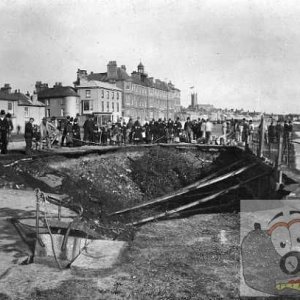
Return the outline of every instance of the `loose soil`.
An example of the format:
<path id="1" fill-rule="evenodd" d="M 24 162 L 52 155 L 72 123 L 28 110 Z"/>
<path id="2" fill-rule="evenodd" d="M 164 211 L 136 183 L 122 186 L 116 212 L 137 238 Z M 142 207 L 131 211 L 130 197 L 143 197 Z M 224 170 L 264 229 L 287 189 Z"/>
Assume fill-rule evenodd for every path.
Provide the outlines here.
<path id="1" fill-rule="evenodd" d="M 114 211 L 141 203 L 176 190 L 204 177 L 213 172 L 242 158 L 244 154 L 239 151 L 233 152 L 203 152 L 196 150 L 170 149 L 158 148 L 124 151 L 116 153 L 108 153 L 100 156 L 93 154 L 76 158 L 66 158 L 62 156 L 43 157 L 35 159 L 31 162 L 22 162 L 7 168 L 0 164 L 0 185 L 5 193 L 5 188 L 30 189 L 40 188 L 44 192 L 63 194 L 74 202 L 82 204 L 84 211 L 84 220 L 105 238 L 129 241 L 130 246 L 120 265 L 98 277 L 84 278 L 72 274 L 70 269 L 63 272 L 63 276 L 58 275 L 57 270 L 32 264 L 13 268 L 0 280 L 0 299 L 35 299 L 40 300 L 65 299 L 189 299 L 238 299 L 239 277 L 239 219 L 238 208 L 235 204 L 229 208 L 230 213 L 224 213 L 188 216 L 189 217 L 151 223 L 137 229 L 125 224 L 173 207 L 169 204 L 129 214 L 122 217 L 109 218 L 108 214 Z M 251 198 L 259 196 L 254 182 L 246 189 L 238 190 L 214 202 L 217 206 L 225 201 L 244 197 Z M 264 171 L 259 167 L 231 181 L 235 182 Z M 262 195 L 271 189 L 267 185 L 261 187 L 259 193 Z M 222 189 L 226 183 L 222 183 L 214 189 Z"/>

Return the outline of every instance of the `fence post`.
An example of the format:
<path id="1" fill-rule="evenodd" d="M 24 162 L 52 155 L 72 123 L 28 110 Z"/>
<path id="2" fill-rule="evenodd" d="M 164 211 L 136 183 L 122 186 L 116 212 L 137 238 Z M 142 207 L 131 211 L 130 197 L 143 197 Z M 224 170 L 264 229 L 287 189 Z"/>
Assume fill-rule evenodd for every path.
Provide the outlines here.
<path id="1" fill-rule="evenodd" d="M 283 137 L 281 132 L 280 135 L 278 143 L 278 154 L 276 162 L 276 178 L 278 185 L 281 185 L 282 183 L 282 172 L 281 168 L 282 160 L 282 155 L 283 141 Z"/>
<path id="2" fill-rule="evenodd" d="M 260 128 L 259 135 L 259 146 L 257 155 L 258 157 L 262 157 L 263 155 L 264 142 L 265 130 L 264 119 L 264 115 L 262 115 L 261 118 Z"/>

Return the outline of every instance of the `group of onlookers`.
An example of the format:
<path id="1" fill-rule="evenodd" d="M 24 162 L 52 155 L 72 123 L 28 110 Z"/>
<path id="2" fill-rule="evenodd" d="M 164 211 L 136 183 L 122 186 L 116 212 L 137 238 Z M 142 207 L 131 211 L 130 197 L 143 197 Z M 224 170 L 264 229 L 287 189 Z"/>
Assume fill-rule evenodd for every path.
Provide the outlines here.
<path id="1" fill-rule="evenodd" d="M 289 142 L 291 140 L 292 136 L 293 129 L 293 125 L 291 120 L 286 120 L 282 122 L 283 121 L 278 120 L 275 125 L 274 120 L 271 120 L 271 121 L 266 131 L 266 139 L 268 144 L 277 143 L 280 141 L 280 137 L 284 138 L 283 139 L 283 143 L 285 144 Z"/>
<path id="2" fill-rule="evenodd" d="M 11 114 L 9 113 L 6 114 L 4 110 L 1 110 L 0 113 L 0 138 L 1 150 L 1 154 L 6 154 L 7 152 L 7 147 L 10 140 L 11 142 L 11 133 L 13 129 L 13 124 L 11 118 Z"/>
<path id="3" fill-rule="evenodd" d="M 215 124 L 209 119 L 204 119 L 192 120 L 188 117 L 186 121 L 181 121 L 178 116 L 175 120 L 169 119 L 153 119 L 142 124 L 138 116 L 134 121 L 131 117 L 127 122 L 121 118 L 116 123 L 109 121 L 103 124 L 99 124 L 97 118 L 93 116 L 88 116 L 82 126 L 80 126 L 78 117 L 73 118 L 68 116 L 64 119 L 59 120 L 53 116 L 51 119 L 43 118 L 40 125 L 34 125 L 34 119 L 32 118 L 26 123 L 25 130 L 26 153 L 30 155 L 34 143 L 37 147 L 46 147 L 50 148 L 54 145 L 73 147 L 85 145 L 112 145 L 150 143 L 165 143 L 182 142 L 213 143 L 211 142 L 225 144 L 233 141 L 247 145 L 251 141 L 254 131 L 254 125 L 252 120 L 225 120 L 221 122 L 222 133 L 217 139 L 212 134 Z M 273 119 L 268 127 L 265 128 L 265 135 L 268 143 L 273 143 L 279 140 L 281 134 L 285 142 L 290 139 L 293 128 L 292 121 L 286 121 L 282 122 L 278 121 L 275 126 Z M 1 154 L 7 153 L 7 147 L 13 127 L 10 114 L 2 110 L 0 113 L 0 132 Z"/>

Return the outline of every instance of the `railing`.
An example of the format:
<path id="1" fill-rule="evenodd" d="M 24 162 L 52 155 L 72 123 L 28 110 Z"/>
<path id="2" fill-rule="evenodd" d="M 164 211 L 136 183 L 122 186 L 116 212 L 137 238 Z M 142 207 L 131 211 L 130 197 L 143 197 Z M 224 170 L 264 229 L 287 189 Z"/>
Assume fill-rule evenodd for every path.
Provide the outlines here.
<path id="1" fill-rule="evenodd" d="M 249 143 L 248 147 L 253 153 L 259 157 L 265 158 L 272 162 L 274 166 L 280 167 L 281 165 L 285 165 L 288 167 L 293 167 L 295 160 L 295 153 L 294 144 L 292 140 L 292 132 L 285 132 L 282 130 L 278 133 L 271 137 L 267 130 L 266 122 L 262 116 L 260 125 L 249 137 Z"/>
<path id="2" fill-rule="evenodd" d="M 249 149 L 255 154 L 262 157 L 266 158 L 276 164 L 277 161 L 280 160 L 280 163 L 285 165 L 292 168 L 294 161 L 294 145 L 292 142 L 290 137 L 282 137 L 276 138 L 270 142 L 266 134 L 262 144 L 261 156 L 260 153 L 260 138 L 259 131 L 255 131 L 249 139 Z M 279 158 L 280 148 L 281 150 L 281 157 Z"/>

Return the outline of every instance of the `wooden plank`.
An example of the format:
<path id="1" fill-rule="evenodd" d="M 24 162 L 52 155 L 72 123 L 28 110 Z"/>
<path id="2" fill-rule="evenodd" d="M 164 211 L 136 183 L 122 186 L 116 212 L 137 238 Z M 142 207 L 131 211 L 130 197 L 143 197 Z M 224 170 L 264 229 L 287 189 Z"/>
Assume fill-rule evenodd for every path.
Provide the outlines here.
<path id="1" fill-rule="evenodd" d="M 199 200 L 193 202 L 165 212 L 157 215 L 146 218 L 128 225 L 134 225 L 132 226 L 140 225 L 144 224 L 148 222 L 161 219 L 173 214 L 183 211 L 196 206 L 200 204 L 200 203 L 204 203 L 212 200 L 218 197 L 238 188 L 242 185 L 264 176 L 268 175 L 270 173 L 264 173 L 259 175 L 258 175 L 238 184 L 230 187 Z"/>
<path id="2" fill-rule="evenodd" d="M 229 172 L 224 175 L 214 178 L 216 174 L 216 173 L 209 175 L 211 176 L 215 175 L 212 179 L 208 178 L 209 176 L 188 186 L 170 194 L 160 197 L 159 197 L 154 200 L 144 203 L 138 205 L 133 207 L 124 209 L 113 213 L 108 216 L 116 215 L 131 211 L 149 206 L 155 204 L 165 202 L 175 197 L 185 194 L 185 193 L 211 185 L 226 179 L 240 174 L 250 168 L 256 165 L 256 163 L 253 163 L 249 165 L 234 171 Z M 228 168 L 230 167 L 229 165 Z"/>

